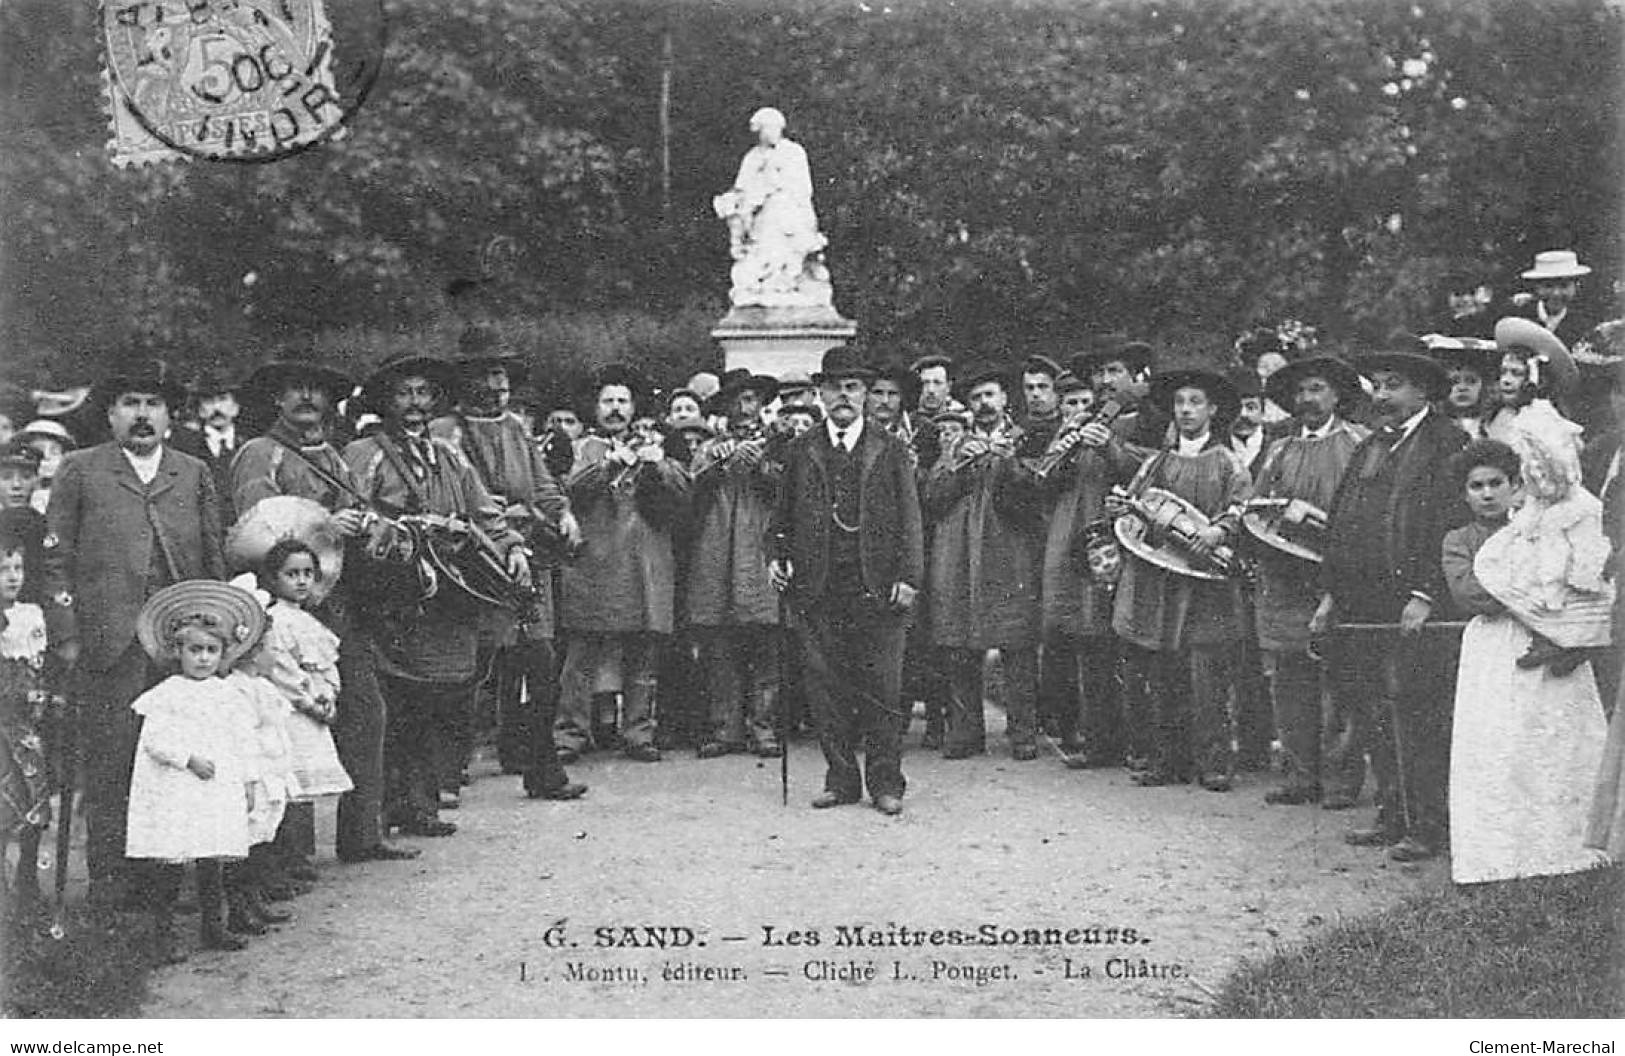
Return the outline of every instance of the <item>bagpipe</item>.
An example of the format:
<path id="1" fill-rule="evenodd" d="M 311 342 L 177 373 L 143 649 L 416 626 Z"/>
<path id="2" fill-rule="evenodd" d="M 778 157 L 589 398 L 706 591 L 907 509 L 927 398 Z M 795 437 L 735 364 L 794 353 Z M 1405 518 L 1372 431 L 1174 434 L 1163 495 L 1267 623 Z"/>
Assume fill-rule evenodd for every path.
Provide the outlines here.
<path id="1" fill-rule="evenodd" d="M 537 587 L 510 574 L 506 552 L 473 521 L 452 515 L 405 513 L 389 517 L 373 512 L 363 530 L 364 551 L 371 560 L 405 569 L 416 585 L 415 600 L 419 605 L 437 596 L 447 586 L 473 601 L 517 614 L 527 612 L 535 600 Z"/>

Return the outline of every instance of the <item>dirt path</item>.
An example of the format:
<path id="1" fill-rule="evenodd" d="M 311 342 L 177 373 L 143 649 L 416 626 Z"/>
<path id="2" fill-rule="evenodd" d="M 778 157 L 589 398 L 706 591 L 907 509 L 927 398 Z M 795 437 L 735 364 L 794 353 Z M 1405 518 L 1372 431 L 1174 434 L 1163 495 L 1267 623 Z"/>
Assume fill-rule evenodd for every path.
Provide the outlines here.
<path id="1" fill-rule="evenodd" d="M 805 805 L 821 784 L 822 764 L 812 743 L 801 742 L 792 755 L 791 807 L 780 807 L 777 764 L 737 756 L 703 763 L 682 752 L 653 767 L 605 756 L 572 768 L 592 792 L 574 805 L 525 801 L 513 779 L 480 762 L 451 839 L 415 841 L 426 853 L 416 862 L 348 866 L 324 860 L 319 888 L 294 904 L 297 920 L 239 954 L 195 953 L 190 963 L 157 974 L 145 1013 L 155 1017 L 908 1016 L 1164 1016 L 1198 1010 L 1237 961 L 1446 881 L 1445 866 L 1398 867 L 1340 842 L 1347 824 L 1370 815 L 1262 806 L 1260 777 L 1225 796 L 1194 789 L 1138 789 L 1119 771 L 1068 772 L 1053 758 L 1014 764 L 1001 743 L 990 757 L 950 764 L 919 750 L 904 755 L 911 786 L 904 815 L 890 820 L 863 805 L 816 812 Z M 840 946 L 837 925 L 974 931 L 983 923 L 1002 929 L 1135 929 L 1135 944 L 1088 943 L 1106 936 L 1075 932 L 1072 945 Z M 692 928 L 695 944 L 685 948 L 595 948 L 595 927 Z M 765 946 L 765 928 L 819 932 L 819 946 Z M 667 966 L 698 966 L 735 979 L 663 980 Z M 1164 978 L 1109 978 L 1145 963 Z M 872 982 L 845 978 L 873 968 Z"/>

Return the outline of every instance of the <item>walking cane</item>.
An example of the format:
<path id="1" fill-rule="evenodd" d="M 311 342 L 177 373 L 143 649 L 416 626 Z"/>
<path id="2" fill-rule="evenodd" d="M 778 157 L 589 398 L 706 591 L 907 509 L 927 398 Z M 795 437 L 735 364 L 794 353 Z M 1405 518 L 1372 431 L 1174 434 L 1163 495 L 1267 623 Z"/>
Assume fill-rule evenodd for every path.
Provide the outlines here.
<path id="1" fill-rule="evenodd" d="M 775 717 L 780 748 L 781 770 L 781 806 L 788 806 L 790 740 L 789 739 L 790 725 L 788 715 L 790 702 L 784 690 L 784 649 L 780 649 L 780 691 L 777 697 L 778 713 Z M 792 643 L 794 637 L 790 632 L 789 616 L 792 609 L 784 592 L 779 593 L 779 626 Z"/>
<path id="2" fill-rule="evenodd" d="M 78 713 L 77 703 L 64 696 L 61 717 L 61 751 L 56 774 L 59 794 L 54 882 L 55 905 L 50 932 L 53 939 L 62 940 L 66 935 L 66 891 L 70 853 L 71 825 L 74 802 L 74 785 L 77 768 L 77 751 Z"/>
<path id="3" fill-rule="evenodd" d="M 1398 712 L 1399 694 L 1386 691 L 1390 736 L 1395 758 L 1400 811 L 1406 834 L 1414 834 L 1415 820 L 1411 807 L 1408 775 L 1403 740 L 1399 735 L 1400 725 Z M 1398 631 L 1401 625 L 1397 622 L 1353 622 L 1336 624 L 1331 632 L 1377 633 Z M 1453 631 L 1459 633 L 1468 625 L 1466 621 L 1423 622 L 1418 633 L 1433 631 Z"/>

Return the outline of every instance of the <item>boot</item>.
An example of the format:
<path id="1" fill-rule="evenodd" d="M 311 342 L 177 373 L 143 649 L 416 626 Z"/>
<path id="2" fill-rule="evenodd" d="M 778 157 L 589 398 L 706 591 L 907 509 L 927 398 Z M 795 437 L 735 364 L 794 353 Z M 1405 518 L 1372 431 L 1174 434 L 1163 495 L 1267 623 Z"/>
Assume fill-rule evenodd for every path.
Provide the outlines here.
<path id="1" fill-rule="evenodd" d="M 172 904 L 166 901 L 154 907 L 153 913 L 154 919 L 153 962 L 157 965 L 172 965 L 185 962 L 189 957 L 181 944 L 174 928 L 174 917 Z"/>
<path id="2" fill-rule="evenodd" d="M 247 945 L 245 941 L 227 929 L 225 918 L 225 897 L 221 865 L 218 860 L 206 859 L 197 861 L 197 881 L 200 918 L 200 935 L 204 948 L 228 951 L 239 951 Z"/>

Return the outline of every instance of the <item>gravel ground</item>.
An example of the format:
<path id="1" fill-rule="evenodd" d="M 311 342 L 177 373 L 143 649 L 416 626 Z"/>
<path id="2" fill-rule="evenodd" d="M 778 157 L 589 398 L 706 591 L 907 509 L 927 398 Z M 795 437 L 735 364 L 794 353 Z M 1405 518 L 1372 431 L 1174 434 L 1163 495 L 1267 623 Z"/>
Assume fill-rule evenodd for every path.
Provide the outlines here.
<path id="1" fill-rule="evenodd" d="M 822 763 L 815 744 L 802 740 L 791 752 L 791 805 L 781 806 L 777 763 L 739 756 L 704 762 L 674 751 L 658 766 L 593 756 L 571 769 L 592 791 L 577 803 L 527 802 L 513 779 L 480 760 L 451 839 L 413 841 L 425 851 L 417 862 L 343 865 L 331 859 L 331 810 L 323 811 L 322 882 L 294 905 L 297 919 L 238 954 L 195 952 L 191 962 L 156 973 L 145 1014 L 156 1017 L 439 1017 L 940 1016 L 1133 1017 L 1185 1015 L 1201 1010 L 1239 959 L 1263 956 L 1324 926 L 1449 882 L 1444 863 L 1401 867 L 1341 842 L 1343 830 L 1371 813 L 1264 807 L 1260 775 L 1226 796 L 1191 788 L 1139 789 L 1120 771 L 1067 771 L 1053 756 L 1015 764 L 1000 741 L 988 757 L 952 763 L 916 749 L 904 754 L 911 786 L 903 816 L 888 819 L 865 805 L 813 812 L 806 803 L 821 787 Z M 1058 944 L 932 945 L 931 931 L 976 933 L 981 928 L 1075 930 Z M 844 946 L 840 926 L 925 932 L 926 945 Z"/>

